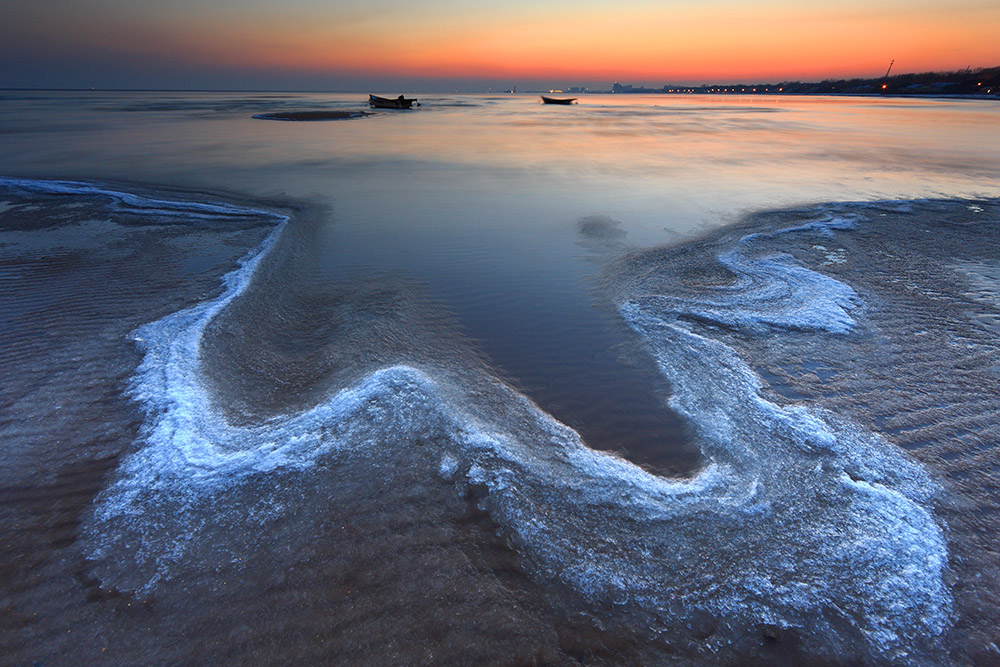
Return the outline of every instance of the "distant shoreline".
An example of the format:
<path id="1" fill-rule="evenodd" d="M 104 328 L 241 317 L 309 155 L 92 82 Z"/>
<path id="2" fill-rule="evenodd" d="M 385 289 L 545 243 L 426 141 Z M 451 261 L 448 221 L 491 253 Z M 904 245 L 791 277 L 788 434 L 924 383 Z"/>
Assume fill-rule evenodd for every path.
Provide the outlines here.
<path id="1" fill-rule="evenodd" d="M 877 78 L 828 79 L 818 82 L 786 81 L 776 82 L 733 82 L 722 84 L 666 84 L 658 89 L 615 82 L 609 91 L 594 91 L 581 87 L 571 87 L 558 92 L 573 94 L 594 93 L 629 94 L 756 94 L 857 95 L 907 97 L 919 96 L 942 97 L 973 97 L 987 99 L 1000 99 L 1000 67 L 969 69 L 952 72 L 930 72 L 887 75 Z"/>
<path id="2" fill-rule="evenodd" d="M 592 94 L 675 94 L 744 95 L 816 95 L 937 98 L 952 99 L 1000 99 L 1000 66 L 995 67 L 943 72 L 904 73 L 872 78 L 826 79 L 822 81 L 732 82 L 721 84 L 666 84 L 657 88 L 614 82 L 608 90 L 592 89 L 582 86 L 536 89 L 537 83 L 519 93 L 516 88 L 499 84 L 497 89 L 453 90 L 435 92 L 421 88 L 421 84 L 405 88 L 407 92 L 441 95 L 458 94 L 533 95 L 555 93 L 578 95 Z M 323 89 L 185 89 L 103 88 L 86 87 L 74 88 L 14 88 L 0 87 L 0 92 L 111 92 L 299 94 L 369 94 L 383 87 L 377 84 L 368 90 Z"/>
<path id="3" fill-rule="evenodd" d="M 992 101 L 1000 100 L 1000 92 L 984 94 L 905 93 L 806 92 L 765 90 L 767 91 L 713 92 L 681 90 L 667 91 L 632 91 L 625 93 L 614 93 L 610 91 L 588 91 L 582 92 L 565 92 L 556 94 L 565 94 L 594 96 L 647 95 L 676 96 L 684 95 L 729 96 L 825 97 L 907 99 L 942 99 Z M 319 94 L 342 95 L 367 95 L 367 91 L 311 90 L 234 90 L 212 89 L 118 89 L 62 88 L 0 88 L 0 93 L 110 93 L 243 94 L 315 95 Z M 547 90 L 536 90 L 511 93 L 481 91 L 457 92 L 429 92 L 416 90 L 414 94 L 425 96 L 472 95 L 517 96 L 526 97 L 552 93 Z M 268 118 L 268 120 L 286 120 L 290 119 Z"/>
<path id="4" fill-rule="evenodd" d="M 1000 94 L 978 95 L 914 93 L 907 94 L 885 93 L 881 94 L 871 93 L 852 93 L 800 92 L 778 91 L 769 91 L 724 92 L 680 91 L 656 91 L 621 93 L 614 93 L 610 91 L 588 91 L 584 93 L 563 93 L 573 95 L 607 96 L 636 95 L 682 96 L 700 95 L 711 96 L 727 96 L 740 97 L 751 96 L 770 97 L 774 96 L 787 97 L 832 97 L 877 99 L 881 98 L 904 99 L 946 99 L 1000 101 Z M 527 91 L 523 93 L 516 93 L 516 95 L 530 95 L 535 96 L 543 94 L 548 95 L 551 91 Z M 484 93 L 466 93 L 470 94 L 486 94 Z"/>

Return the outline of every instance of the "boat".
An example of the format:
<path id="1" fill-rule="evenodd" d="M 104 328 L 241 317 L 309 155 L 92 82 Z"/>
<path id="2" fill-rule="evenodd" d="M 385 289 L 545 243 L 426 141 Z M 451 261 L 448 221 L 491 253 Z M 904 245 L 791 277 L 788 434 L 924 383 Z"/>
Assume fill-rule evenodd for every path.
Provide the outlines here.
<path id="1" fill-rule="evenodd" d="M 416 98 L 405 98 L 402 94 L 395 98 L 390 98 L 380 97 L 370 93 L 369 98 L 369 103 L 371 107 L 385 109 L 411 109 L 413 105 L 420 106 Z"/>
<path id="2" fill-rule="evenodd" d="M 567 105 L 572 104 L 576 102 L 577 98 L 556 98 L 548 97 L 543 95 L 541 98 L 543 103 L 548 104 L 558 104 Z"/>

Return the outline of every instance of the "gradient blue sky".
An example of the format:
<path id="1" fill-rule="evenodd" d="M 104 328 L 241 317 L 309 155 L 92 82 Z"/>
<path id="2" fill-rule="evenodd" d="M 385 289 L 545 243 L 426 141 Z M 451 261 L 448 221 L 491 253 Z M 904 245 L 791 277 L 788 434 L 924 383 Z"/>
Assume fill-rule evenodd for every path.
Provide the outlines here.
<path id="1" fill-rule="evenodd" d="M 948 70 L 1000 65 L 1000 3 L 995 0 L 850 0 L 832 1 L 636 0 L 540 0 L 533 2 L 434 0 L 419 3 L 396 0 L 344 1 L 186 0 L 3 0 L 0 12 L 0 87 L 365 90 L 372 87 L 436 90 L 583 85 L 607 88 L 613 80 L 642 84 L 771 81 L 881 75 L 893 58 L 898 71 Z"/>

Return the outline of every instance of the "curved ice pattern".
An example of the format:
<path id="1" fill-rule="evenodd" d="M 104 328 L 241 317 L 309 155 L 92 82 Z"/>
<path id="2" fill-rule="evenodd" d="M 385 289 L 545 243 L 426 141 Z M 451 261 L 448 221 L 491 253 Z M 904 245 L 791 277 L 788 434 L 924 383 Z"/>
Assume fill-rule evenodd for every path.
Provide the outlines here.
<path id="1" fill-rule="evenodd" d="M 184 555 L 185 531 L 198 531 L 195 515 L 200 504 L 248 475 L 283 468 L 309 469 L 316 461 L 341 451 L 406 445 L 421 437 L 443 444 L 438 475 L 484 490 L 481 503 L 502 527 L 535 576 L 560 580 L 597 604 L 619 604 L 655 631 L 669 635 L 697 610 L 718 616 L 738 632 L 765 625 L 804 632 L 817 653 L 921 661 L 936 650 L 936 638 L 948 627 L 950 599 L 941 577 L 948 558 L 942 533 L 925 506 L 937 488 L 923 470 L 877 436 L 830 414 L 774 404 L 759 396 L 760 379 L 731 347 L 694 332 L 678 299 L 661 295 L 639 296 L 622 304 L 620 313 L 645 340 L 675 390 L 669 404 L 696 426 L 707 463 L 690 481 L 657 477 L 622 459 L 587 448 L 576 433 L 540 410 L 527 398 L 481 373 L 469 382 L 492 383 L 504 400 L 486 405 L 433 369 L 401 365 L 380 369 L 309 410 L 250 426 L 234 426 L 215 408 L 203 382 L 198 361 L 201 336 L 209 320 L 245 289 L 259 260 L 274 242 L 277 231 L 226 280 L 226 292 L 216 299 L 145 326 L 136 333 L 146 351 L 132 391 L 148 413 L 143 446 L 123 462 L 115 482 L 101 494 L 90 530 L 95 542 L 92 559 L 113 558 L 117 542 L 139 535 L 137 589 L 152 589 Z M 756 262 L 738 257 L 727 260 L 751 275 L 712 306 L 718 313 L 749 313 L 765 291 L 768 323 L 826 322 L 800 313 L 826 313 L 834 304 L 844 313 L 853 294 L 845 285 L 831 303 L 810 304 L 818 278 L 795 269 L 789 260 Z M 176 513 L 165 523 L 148 510 L 169 500 Z M 717 648 L 733 638 L 722 629 L 705 642 Z M 820 328 L 836 332 L 848 326 L 842 317 Z M 172 525 L 177 534 L 165 541 L 155 536 Z"/>
<path id="2" fill-rule="evenodd" d="M 225 217 L 239 218 L 260 216 L 277 217 L 273 212 L 221 203 L 210 203 L 160 199 L 128 192 L 117 191 L 89 183 L 73 181 L 35 180 L 0 177 L 0 186 L 7 188 L 14 188 L 49 194 L 57 194 L 108 197 L 118 205 L 119 210 L 145 215 L 155 215 L 163 217 L 181 217 L 187 219 L 218 220 Z"/>
<path id="3" fill-rule="evenodd" d="M 653 295 L 634 298 L 652 306 L 692 318 L 739 329 L 756 330 L 771 327 L 838 333 L 846 333 L 856 324 L 849 312 L 859 304 L 857 294 L 848 285 L 799 265 L 792 256 L 782 253 L 759 256 L 751 250 L 757 240 L 794 232 L 809 231 L 829 234 L 836 230 L 849 229 L 856 221 L 852 218 L 826 215 L 820 218 L 772 232 L 749 234 L 741 238 L 733 249 L 720 255 L 717 260 L 736 277 L 731 284 L 713 288 L 708 295 L 703 290 L 692 296 Z"/>

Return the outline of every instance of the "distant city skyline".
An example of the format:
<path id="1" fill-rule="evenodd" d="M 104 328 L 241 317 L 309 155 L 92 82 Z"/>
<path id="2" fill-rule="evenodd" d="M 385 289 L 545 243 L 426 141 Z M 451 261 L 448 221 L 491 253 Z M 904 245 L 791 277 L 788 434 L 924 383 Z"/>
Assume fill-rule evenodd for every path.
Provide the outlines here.
<path id="1" fill-rule="evenodd" d="M 396 0 L 347 1 L 181 0 L 167 4 L 150 0 L 5 0 L 0 23 L 0 87 L 264 90 L 379 90 L 463 91 L 565 88 L 608 89 L 614 80 L 644 86 L 719 84 L 737 81 L 769 82 L 879 76 L 893 59 L 898 72 L 942 71 L 1000 65 L 1000 46 L 994 32 L 1000 21 L 1000 6 L 993 0 L 886 0 L 797 3 L 790 0 L 757 1 L 711 0 L 707 2 L 627 0 L 612 4 L 587 0 L 541 0 L 531 3 L 460 0 L 431 0 L 417 4 Z"/>

